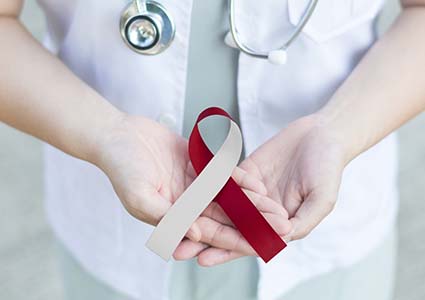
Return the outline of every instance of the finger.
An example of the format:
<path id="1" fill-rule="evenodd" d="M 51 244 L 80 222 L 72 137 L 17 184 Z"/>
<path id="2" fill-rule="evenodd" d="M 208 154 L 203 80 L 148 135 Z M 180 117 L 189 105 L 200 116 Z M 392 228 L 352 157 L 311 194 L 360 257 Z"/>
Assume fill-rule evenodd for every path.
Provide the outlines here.
<path id="1" fill-rule="evenodd" d="M 269 197 L 244 189 L 244 192 L 255 206 L 256 206 L 257 209 L 263 213 L 271 213 L 282 216 L 283 217 L 288 219 L 288 215 L 286 209 L 279 203 L 275 201 Z"/>
<path id="2" fill-rule="evenodd" d="M 224 249 L 237 251 L 249 255 L 253 255 L 256 253 L 249 244 L 243 237 L 238 230 L 232 227 L 224 225 L 218 222 L 207 217 L 202 216 L 198 219 L 198 223 L 201 229 L 201 242 L 209 245 L 215 247 Z"/>
<path id="3" fill-rule="evenodd" d="M 245 256 L 245 255 L 235 251 L 228 250 L 216 248 L 207 248 L 207 249 L 203 251 L 198 255 L 198 259 L 197 260 L 199 265 L 207 267 L 215 266 L 221 264 L 225 263 L 238 258 Z"/>
<path id="4" fill-rule="evenodd" d="M 240 187 L 257 193 L 263 195 L 267 195 L 267 191 L 266 187 L 260 178 L 244 170 L 239 167 L 236 167 L 232 173 L 232 177 L 235 181 Z"/>
<path id="5" fill-rule="evenodd" d="M 190 160 L 187 163 L 186 172 L 189 177 L 191 180 L 192 182 L 193 180 L 197 175 Z"/>
<path id="6" fill-rule="evenodd" d="M 300 191 L 300 186 L 298 182 L 296 181 L 287 180 L 286 184 L 285 185 L 283 197 L 283 202 L 282 200 L 283 205 L 287 211 L 289 217 L 294 217 L 296 212 L 300 207 L 303 201 L 303 198 Z"/>
<path id="7" fill-rule="evenodd" d="M 147 188 L 140 194 L 144 196 L 139 197 L 133 196 L 129 197 L 124 201 L 122 202 L 127 211 L 134 217 L 148 224 L 156 226 L 171 206 L 171 202 L 165 199 L 160 193 L 155 190 L 151 188 Z M 201 236 L 201 232 L 198 225 L 194 222 L 186 234 L 187 237 L 196 242 L 200 240 Z"/>
<path id="8" fill-rule="evenodd" d="M 190 259 L 195 257 L 204 250 L 208 248 L 209 246 L 203 243 L 195 242 L 192 241 L 187 239 L 184 239 L 178 246 L 174 252 L 173 257 L 177 260 L 185 260 Z"/>
<path id="9" fill-rule="evenodd" d="M 272 213 L 264 213 L 263 216 L 264 216 L 266 220 L 278 235 L 282 237 L 286 235 L 292 231 L 293 226 L 289 219 L 283 217 Z"/>
<path id="10" fill-rule="evenodd" d="M 218 222 L 228 226 L 234 226 L 233 222 L 232 222 L 221 207 L 217 202 L 211 202 L 201 215 L 207 217 L 208 217 Z"/>
<path id="11" fill-rule="evenodd" d="M 263 178 L 262 174 L 259 169 L 258 166 L 254 161 L 251 156 L 249 156 L 246 158 L 240 163 L 238 167 L 248 172 L 254 176 L 261 179 L 262 178 Z"/>
<path id="12" fill-rule="evenodd" d="M 283 236 L 287 235 L 292 229 L 292 224 L 287 217 L 283 217 L 283 216 L 272 213 L 262 213 L 263 216 L 276 232 L 278 235 Z M 217 222 L 230 227 L 235 228 L 234 224 L 227 217 L 223 211 L 223 215 L 217 216 L 212 216 L 210 212 L 206 212 L 201 216 L 207 217 Z M 191 238 L 191 240 L 196 241 L 200 240 L 198 235 L 196 235 L 196 238 Z M 201 229 L 200 233 L 201 237 L 203 233 Z M 223 210 L 217 205 L 221 210 Z"/>
<path id="13" fill-rule="evenodd" d="M 261 195 L 254 193 L 250 191 L 244 191 L 247 195 L 249 199 L 253 202 L 256 207 L 262 214 L 275 231 L 281 236 L 288 234 L 292 229 L 292 225 L 288 218 L 288 214 L 285 208 L 281 204 L 266 196 Z"/>
<path id="14" fill-rule="evenodd" d="M 287 219 L 285 219 L 280 216 L 274 214 L 266 213 L 264 214 L 263 214 L 266 220 L 271 226 L 278 235 L 282 237 L 288 234 L 292 231 L 293 226 L 291 222 Z"/>
<path id="15" fill-rule="evenodd" d="M 132 196 L 122 202 L 128 212 L 134 217 L 148 224 L 156 226 L 171 206 L 171 202 L 165 199 L 160 193 L 155 190 L 150 188 L 147 188 L 141 193 L 144 196 L 138 197 Z M 194 241 L 199 241 L 201 237 L 201 232 L 198 225 L 194 222 L 186 234 L 187 237 Z"/>
<path id="16" fill-rule="evenodd" d="M 295 240 L 303 238 L 309 234 L 333 209 L 336 202 L 336 193 L 325 193 L 321 191 L 314 191 L 308 195 L 308 196 L 303 202 L 297 211 L 294 217 L 290 219 L 293 227 L 292 232 L 285 237 L 285 239 L 290 240 Z"/>
<path id="17" fill-rule="evenodd" d="M 292 218 L 293 217 L 294 217 L 297 211 L 300 207 L 303 202 L 302 197 L 299 195 L 295 195 L 297 196 L 288 196 L 284 197 L 283 204 L 288 213 L 288 217 Z"/>
<path id="18" fill-rule="evenodd" d="M 287 234 L 291 231 L 292 227 L 291 222 L 289 222 L 287 213 L 283 206 L 266 196 L 261 195 L 254 193 L 250 191 L 245 191 L 248 197 L 262 214 L 278 234 L 282 236 Z M 216 203 L 212 202 L 203 213 L 202 215 L 210 218 L 224 225 L 235 227 L 231 221 L 220 206 Z"/>
<path id="19" fill-rule="evenodd" d="M 198 242 L 201 238 L 201 231 L 197 223 L 195 222 L 190 228 L 187 233 L 186 236 L 186 237 L 195 242 Z"/>
<path id="20" fill-rule="evenodd" d="M 289 217 L 284 207 L 269 197 L 252 192 L 253 191 L 244 190 L 244 192 L 247 196 L 260 212 L 274 214 L 279 215 L 286 219 Z M 217 202 L 211 202 L 205 210 L 202 215 L 213 219 L 223 224 L 230 226 L 234 226 L 232 222 L 228 217 L 220 206 Z"/>

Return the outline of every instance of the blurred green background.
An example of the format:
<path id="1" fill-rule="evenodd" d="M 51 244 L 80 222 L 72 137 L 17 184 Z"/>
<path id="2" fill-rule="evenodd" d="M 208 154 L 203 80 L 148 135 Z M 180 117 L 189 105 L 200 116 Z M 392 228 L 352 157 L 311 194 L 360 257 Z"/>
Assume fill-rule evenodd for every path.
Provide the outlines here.
<path id="1" fill-rule="evenodd" d="M 59 300 L 63 299 L 61 280 L 55 256 L 55 244 L 52 234 L 47 225 L 43 214 L 42 159 L 41 143 L 34 139 L 0 123 L 0 295 L 0 300 Z M 395 299 L 400 300 L 425 300 L 425 133 L 425 115 L 422 114 L 399 130 L 400 136 L 400 158 L 401 164 L 400 173 L 401 201 L 399 224 L 399 255 Z M 43 17 L 34 0 L 27 0 L 23 14 L 21 18 L 28 28 L 38 39 L 42 38 L 45 27 Z M 384 31 L 396 16 L 399 11 L 398 2 L 390 0 L 380 20 L 380 30 Z"/>

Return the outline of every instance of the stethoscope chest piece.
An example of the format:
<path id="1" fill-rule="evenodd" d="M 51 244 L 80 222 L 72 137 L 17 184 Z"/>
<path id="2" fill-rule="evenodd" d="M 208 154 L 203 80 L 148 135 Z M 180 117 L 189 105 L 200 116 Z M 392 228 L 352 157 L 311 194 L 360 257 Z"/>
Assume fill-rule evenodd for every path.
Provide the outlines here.
<path id="1" fill-rule="evenodd" d="M 145 1 L 140 0 L 136 0 L 130 2 L 124 10 L 121 16 L 120 23 L 120 32 L 125 43 L 133 50 L 141 54 L 154 55 L 162 52 L 170 45 L 173 40 L 175 33 L 175 25 L 170 15 L 162 5 L 154 1 L 149 0 Z"/>

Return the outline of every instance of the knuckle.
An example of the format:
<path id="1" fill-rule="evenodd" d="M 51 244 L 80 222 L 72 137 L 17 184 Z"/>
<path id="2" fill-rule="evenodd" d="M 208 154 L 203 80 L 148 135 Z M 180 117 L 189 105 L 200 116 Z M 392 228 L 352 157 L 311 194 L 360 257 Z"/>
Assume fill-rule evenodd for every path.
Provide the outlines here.
<path id="1" fill-rule="evenodd" d="M 239 237 L 235 239 L 233 244 L 229 250 L 233 251 L 237 251 L 240 247 L 238 246 L 241 244 L 242 240 L 241 241 L 241 236 L 237 236 Z"/>
<path id="2" fill-rule="evenodd" d="M 224 226 L 222 225 L 218 225 L 211 238 L 211 244 L 213 245 L 217 244 L 219 238 L 222 234 L 224 229 Z"/>

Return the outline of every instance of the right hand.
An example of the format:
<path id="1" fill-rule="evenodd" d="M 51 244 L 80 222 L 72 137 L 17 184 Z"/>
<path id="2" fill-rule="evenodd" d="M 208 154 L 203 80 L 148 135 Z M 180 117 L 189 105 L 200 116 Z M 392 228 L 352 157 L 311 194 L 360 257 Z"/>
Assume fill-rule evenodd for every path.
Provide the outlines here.
<path id="1" fill-rule="evenodd" d="M 155 226 L 165 214 L 170 207 L 192 182 L 196 176 L 189 159 L 187 147 L 187 140 L 158 123 L 143 117 L 125 115 L 106 136 L 100 139 L 96 158 L 93 162 L 108 175 L 117 195 L 128 212 L 134 217 L 144 222 Z M 215 209 L 211 209 L 214 205 L 213 203 L 192 226 L 187 235 L 192 241 L 214 240 L 214 244 L 220 244 L 220 236 L 216 236 L 216 230 L 220 230 L 225 226 L 235 235 L 237 235 L 237 230 L 230 226 L 227 219 Z M 239 185 L 246 190 L 249 196 L 261 211 L 268 211 L 264 214 L 267 218 L 276 203 L 264 196 L 266 189 L 262 181 L 237 167 L 232 176 Z M 269 220 L 274 228 L 280 228 L 289 224 L 287 218 L 275 218 Z M 191 247 L 187 247 L 182 251 L 185 257 L 190 258 L 196 251 Z"/>
<path id="2" fill-rule="evenodd" d="M 104 171 L 109 178 L 117 195 L 128 212 L 134 217 L 145 223 L 156 225 L 172 204 L 190 183 L 194 177 L 189 161 L 187 150 L 186 140 L 172 132 L 158 123 L 143 117 L 137 116 L 124 115 L 110 132 L 106 133 L 99 143 L 95 164 Z"/>

